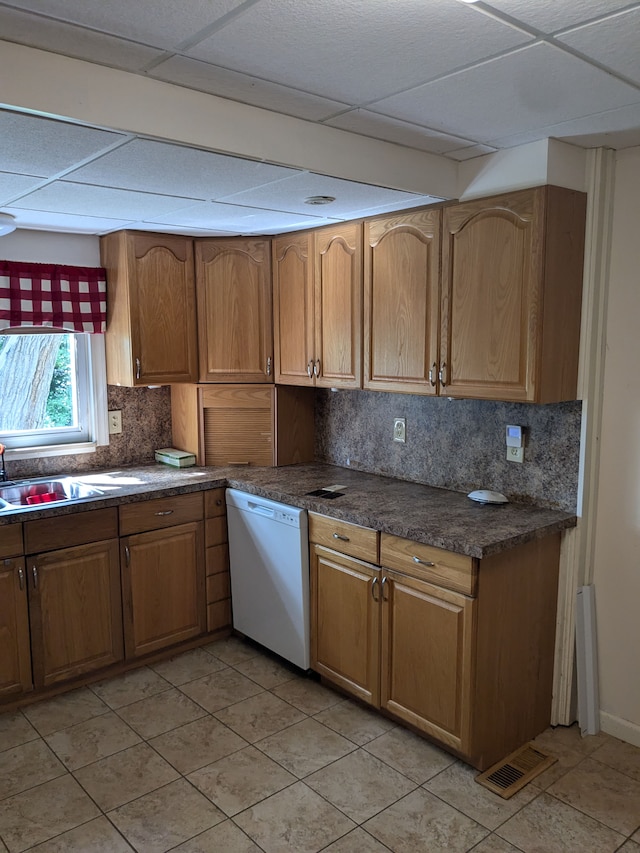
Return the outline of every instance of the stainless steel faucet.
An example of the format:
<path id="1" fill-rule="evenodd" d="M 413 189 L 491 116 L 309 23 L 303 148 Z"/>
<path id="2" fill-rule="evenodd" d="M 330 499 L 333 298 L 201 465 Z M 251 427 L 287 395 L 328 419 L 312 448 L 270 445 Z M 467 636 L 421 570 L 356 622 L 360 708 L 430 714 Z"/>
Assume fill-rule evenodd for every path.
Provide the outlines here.
<path id="1" fill-rule="evenodd" d="M 4 482 L 8 482 L 8 476 L 6 471 L 5 460 L 5 446 L 2 444 L 0 444 L 0 481 Z"/>

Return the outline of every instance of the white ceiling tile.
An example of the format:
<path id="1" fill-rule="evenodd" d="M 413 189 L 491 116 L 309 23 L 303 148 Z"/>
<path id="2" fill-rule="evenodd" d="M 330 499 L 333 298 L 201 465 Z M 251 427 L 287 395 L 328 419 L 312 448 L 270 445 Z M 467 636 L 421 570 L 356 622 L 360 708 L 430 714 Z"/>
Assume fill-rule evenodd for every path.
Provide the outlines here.
<path id="1" fill-rule="evenodd" d="M 246 234 L 269 233 L 277 233 L 280 229 L 315 227 L 321 217 L 299 215 L 294 218 L 281 212 L 231 204 L 201 202 L 169 215 L 159 215 L 155 217 L 145 217 L 148 222 L 153 222 L 159 225 L 177 225 L 212 228 Z"/>
<path id="2" fill-rule="evenodd" d="M 61 181 L 56 181 L 8 206 L 14 208 L 65 213 L 79 215 L 90 215 L 107 218 L 132 219 L 144 219 L 186 207 L 191 204 L 192 199 L 150 194 L 118 189 L 98 187 Z"/>
<path id="3" fill-rule="evenodd" d="M 441 154 L 473 143 L 467 140 L 405 122 L 362 109 L 356 109 L 330 119 L 323 123 L 330 126 L 378 139 L 382 139 L 409 147 L 437 154 Z"/>
<path id="4" fill-rule="evenodd" d="M 235 236 L 240 236 L 240 231 L 226 230 L 213 228 L 179 225 L 174 225 L 162 223 L 161 229 L 163 233 L 185 235 L 183 236 L 205 237 L 224 236 L 222 237 Z M 160 229 L 158 222 L 138 221 L 134 221 L 126 226 L 131 229 L 152 232 L 156 232 Z"/>
<path id="5" fill-rule="evenodd" d="M 107 2 L 80 0 L 12 0 L 12 6 L 109 33 L 150 45 L 167 48 L 176 46 L 241 5 L 245 0 L 153 0 L 111 0 Z"/>
<path id="6" fill-rule="evenodd" d="M 149 63 L 163 55 L 162 51 L 104 34 L 4 7 L 0 7 L 0 31 L 4 40 L 22 44 L 39 49 L 50 50 L 72 57 L 129 71 L 139 71 Z"/>
<path id="7" fill-rule="evenodd" d="M 226 197 L 225 201 L 257 207 L 268 207 L 274 210 L 287 211 L 291 213 L 308 214 L 315 208 L 305 203 L 305 199 L 311 196 L 334 196 L 336 200 L 330 204 L 323 207 L 323 215 L 329 215 L 333 218 L 342 218 L 362 209 L 388 204 L 401 204 L 416 197 L 414 194 L 362 184 L 305 172 L 275 183 Z"/>
<path id="8" fill-rule="evenodd" d="M 18 196 L 33 189 L 43 182 L 42 178 L 24 175 L 0 172 L 0 205 L 4 204 Z M 2 158 L 0 153 L 0 163 Z"/>
<path id="9" fill-rule="evenodd" d="M 176 55 L 163 62 L 149 72 L 149 76 L 165 81 L 262 108 L 308 120 L 319 121 L 345 108 L 345 103 L 323 98 L 289 87 L 273 83 L 183 56 Z"/>
<path id="10" fill-rule="evenodd" d="M 510 135 L 536 129 L 567 120 L 640 101 L 640 91 L 560 49 L 544 43 L 539 43 L 403 94 L 388 98 L 376 104 L 376 110 L 416 124 L 422 123 L 486 143 Z"/>
<path id="11" fill-rule="evenodd" d="M 153 140 L 136 139 L 65 176 L 70 181 L 185 197 L 193 199 L 215 199 L 297 174 L 297 170 Z"/>
<path id="12" fill-rule="evenodd" d="M 47 177 L 51 177 L 69 167 L 78 161 L 97 153 L 125 137 L 121 134 L 4 110 L 0 110 L 0 165 L 4 171 Z"/>
<path id="13" fill-rule="evenodd" d="M 566 44 L 585 55 L 640 85 L 640 7 L 638 9 L 610 17 L 600 22 L 585 26 L 558 37 L 558 41 Z"/>
<path id="14" fill-rule="evenodd" d="M 545 127 L 541 129 L 543 136 L 558 139 L 584 147 L 615 147 L 620 149 L 640 145 L 640 103 Z M 495 146 L 502 148 L 507 148 L 525 144 L 539 138 L 541 133 L 537 130 L 494 140 Z"/>
<path id="15" fill-rule="evenodd" d="M 610 14 L 629 5 L 629 0 L 489 0 L 485 4 L 539 30 L 549 33 L 585 22 L 598 16 Z"/>
<path id="16" fill-rule="evenodd" d="M 390 6 L 389 0 L 368 0 L 365 9 L 361 0 L 262 0 L 224 28 L 188 51 L 190 55 L 224 67 L 355 105 L 359 105 L 424 82 L 451 70 L 529 41 L 531 36 L 489 16 L 478 16 L 457 0 L 425 0 Z"/>

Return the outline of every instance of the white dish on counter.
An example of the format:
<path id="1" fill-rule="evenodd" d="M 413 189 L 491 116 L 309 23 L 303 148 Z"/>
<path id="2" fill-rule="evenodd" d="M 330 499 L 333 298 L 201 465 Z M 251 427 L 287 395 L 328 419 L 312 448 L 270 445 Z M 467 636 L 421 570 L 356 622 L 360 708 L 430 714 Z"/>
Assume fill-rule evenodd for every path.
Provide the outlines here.
<path id="1" fill-rule="evenodd" d="M 479 503 L 488 504 L 501 504 L 508 503 L 508 500 L 505 495 L 496 491 L 485 489 L 480 489 L 471 492 L 466 496 L 470 499 Z"/>

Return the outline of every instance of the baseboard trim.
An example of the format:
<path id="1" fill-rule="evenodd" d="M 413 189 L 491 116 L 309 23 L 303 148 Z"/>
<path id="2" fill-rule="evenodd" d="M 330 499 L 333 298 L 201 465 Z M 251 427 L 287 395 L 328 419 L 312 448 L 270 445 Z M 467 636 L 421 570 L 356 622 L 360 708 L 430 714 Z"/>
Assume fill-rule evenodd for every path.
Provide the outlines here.
<path id="1" fill-rule="evenodd" d="M 615 716 L 611 714 L 601 711 L 599 715 L 601 730 L 608 734 L 627 742 L 635 746 L 640 747 L 640 725 L 631 722 Z"/>

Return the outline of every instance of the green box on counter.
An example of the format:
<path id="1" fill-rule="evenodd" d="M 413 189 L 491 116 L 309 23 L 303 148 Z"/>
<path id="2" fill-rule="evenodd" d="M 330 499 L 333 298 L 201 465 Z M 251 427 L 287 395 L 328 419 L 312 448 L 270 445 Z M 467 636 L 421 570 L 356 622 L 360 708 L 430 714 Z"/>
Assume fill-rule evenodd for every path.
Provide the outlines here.
<path id="1" fill-rule="evenodd" d="M 155 458 L 158 462 L 182 468 L 196 465 L 196 458 L 194 454 L 173 448 L 163 448 L 155 451 Z"/>

